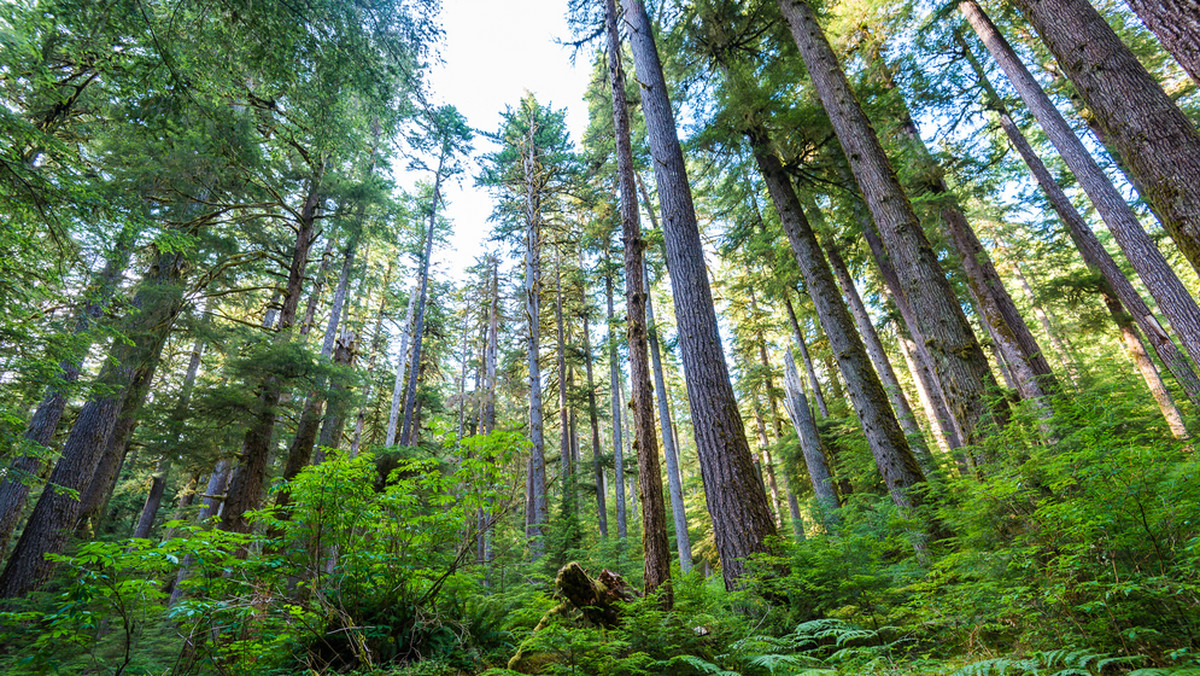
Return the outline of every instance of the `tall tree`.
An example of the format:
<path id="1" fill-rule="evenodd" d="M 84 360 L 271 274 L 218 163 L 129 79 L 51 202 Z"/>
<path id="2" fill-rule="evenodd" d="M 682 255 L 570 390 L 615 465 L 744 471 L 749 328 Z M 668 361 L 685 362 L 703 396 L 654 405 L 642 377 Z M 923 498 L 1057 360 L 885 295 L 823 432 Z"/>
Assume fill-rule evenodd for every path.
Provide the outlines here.
<path id="1" fill-rule="evenodd" d="M 961 425 L 969 443 L 983 439 L 989 418 L 1002 426 L 1010 419 L 1007 404 L 987 394 L 996 386 L 984 354 L 898 180 L 810 6 L 800 0 L 779 0 L 778 4 L 811 77 L 813 86 L 832 124 L 897 271 L 905 299 L 913 306 L 913 317 L 923 333 L 951 412 Z"/>
<path id="2" fill-rule="evenodd" d="M 1014 0 L 1047 46 L 1130 171 L 1141 192 L 1188 261 L 1200 272 L 1200 133 L 1088 0 Z M 960 2 L 974 28 L 978 21 L 975 2 Z M 1049 135 L 1055 136 L 1041 114 L 1034 112 Z M 1085 187 L 1085 179 L 1068 159 L 1068 164 Z M 996 37 L 983 38 L 991 51 Z M 1055 144 L 1067 159 L 1067 152 L 1056 138 Z M 1085 188 L 1094 201 L 1093 189 Z M 1131 258 L 1147 252 L 1129 253 Z"/>
<path id="3" fill-rule="evenodd" d="M 663 589 L 661 597 L 666 606 L 671 605 L 669 552 L 653 406 L 646 323 L 647 300 L 643 258 L 645 244 L 641 231 L 626 96 L 625 77 L 621 57 L 621 44 L 615 0 L 606 0 L 606 24 L 608 63 L 616 146 L 616 162 L 619 191 L 626 292 L 626 316 L 635 448 L 638 460 L 638 478 L 642 505 L 644 573 L 647 591 Z"/>

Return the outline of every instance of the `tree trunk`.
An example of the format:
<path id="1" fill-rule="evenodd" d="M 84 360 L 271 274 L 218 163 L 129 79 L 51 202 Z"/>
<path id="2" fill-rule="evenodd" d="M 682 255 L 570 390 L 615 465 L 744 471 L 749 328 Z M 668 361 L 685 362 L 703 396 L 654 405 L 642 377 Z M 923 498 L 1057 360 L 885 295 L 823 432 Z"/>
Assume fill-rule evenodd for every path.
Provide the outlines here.
<path id="1" fill-rule="evenodd" d="M 412 445 L 414 435 L 413 428 L 416 403 L 416 394 L 420 365 L 430 268 L 436 221 L 441 196 L 440 191 L 443 167 L 449 151 L 443 149 L 436 172 L 423 258 L 417 307 L 412 331 L 412 350 L 406 389 L 403 420 L 398 444 L 405 446 Z"/>
<path id="2" fill-rule="evenodd" d="M 152 528 L 164 494 L 166 478 L 170 468 L 170 457 L 164 454 L 159 461 L 151 481 L 151 486 L 132 537 L 144 539 L 149 537 Z M 190 399 L 201 361 L 204 344 L 203 339 L 197 339 L 192 349 L 177 403 L 168 423 L 177 440 L 181 425 L 188 419 Z"/>
<path id="3" fill-rule="evenodd" d="M 1002 427 L 1010 419 L 1007 403 L 988 394 L 996 384 L 978 342 L 901 187 L 881 147 L 809 5 L 798 0 L 779 0 L 779 5 L 809 71 L 814 86 L 850 162 L 851 169 L 880 230 L 918 324 L 925 339 L 948 404 L 970 442 L 982 440 L 989 419 Z"/>
<path id="4" fill-rule="evenodd" d="M 840 296 L 834 279 L 815 235 L 806 219 L 791 182 L 777 156 L 769 150 L 768 139 L 761 132 L 748 134 L 758 166 L 780 218 L 799 267 L 849 392 L 849 396 L 877 465 L 894 503 L 907 515 L 922 503 L 921 496 L 915 489 L 925 482 L 925 477 L 889 404 L 887 394 L 871 363 L 866 349 Z"/>
<path id="5" fill-rule="evenodd" d="M 122 337 L 114 340 L 110 356 L 96 382 L 105 395 L 88 400 L 80 412 L 63 448 L 61 455 L 0 577 L 0 598 L 18 597 L 38 587 L 51 575 L 54 565 L 45 555 L 62 553 L 77 523 L 84 504 L 70 493 L 85 494 L 106 454 L 122 452 L 146 395 L 167 336 L 183 303 L 180 283 L 187 261 L 183 253 L 161 253 L 141 283 Z"/>
<path id="6" fill-rule="evenodd" d="M 1143 22 L 1158 38 L 1163 47 L 1171 54 L 1196 84 L 1200 86 L 1200 3 L 1195 0 L 1125 0 Z"/>
<path id="7" fill-rule="evenodd" d="M 606 280 L 607 319 L 611 390 L 611 405 L 613 430 L 612 434 L 614 455 L 616 513 L 618 536 L 621 540 L 627 537 L 627 508 L 624 490 L 625 486 L 622 427 L 622 419 L 623 407 L 621 403 L 622 390 L 617 348 L 617 339 L 614 330 L 613 272 L 610 267 Z"/>
<path id="8" fill-rule="evenodd" d="M 530 543 L 531 556 L 535 560 L 539 559 L 544 551 L 545 527 L 548 519 L 543 414 L 542 407 L 541 374 L 539 360 L 540 345 L 541 241 L 541 207 L 537 192 L 531 189 L 526 191 L 525 213 L 526 231 L 525 272 L 525 309 L 527 328 L 527 362 L 530 394 L 529 415 L 529 427 L 531 446 L 530 468 L 528 480 L 528 491 L 529 504 L 526 533 Z M 536 149 L 533 140 L 536 125 L 530 125 L 527 154 L 522 159 L 526 185 L 532 185 L 537 166 Z"/>
<path id="9" fill-rule="evenodd" d="M 1029 72 L 981 9 L 972 2 L 961 2 L 960 7 L 983 41 L 1048 133 L 1053 129 L 1052 139 L 1065 159 L 1073 158 L 1068 164 L 1084 186 L 1083 177 L 1088 176 L 1089 196 L 1121 245 L 1118 229 L 1124 233 L 1129 244 L 1140 248 L 1122 248 L 1167 315 L 1177 335 L 1185 336 L 1175 319 L 1183 312 L 1183 328 L 1190 326 L 1188 318 L 1197 307 L 1185 290 L 1160 288 L 1168 301 L 1165 305 L 1141 270 L 1150 265 L 1151 279 L 1159 279 L 1171 288 L 1180 283 L 1178 278 L 1170 271 L 1157 248 L 1150 242 L 1130 209 L 1090 156 Z M 1045 167 L 1011 117 L 965 43 L 959 44 L 975 69 L 991 105 L 997 112 L 1006 135 L 1023 159 L 1067 230 L 1088 267 L 1100 273 L 1104 281 L 1100 293 L 1118 297 L 1192 402 L 1200 406 L 1200 379 L 1163 330 L 1146 304 Z M 1161 264 L 1139 259 L 1142 254 L 1160 260 Z M 1169 302 L 1173 298 L 1180 298 L 1180 303 Z M 1175 308 L 1173 313 L 1167 311 L 1168 306 Z M 1165 272 L 1165 276 L 1157 276 L 1156 272 Z"/>
<path id="10" fill-rule="evenodd" d="M 560 471 L 564 512 L 573 511 L 572 491 L 573 471 L 570 438 L 570 408 L 568 400 L 568 393 L 565 334 L 563 312 L 563 295 L 561 271 L 561 253 L 556 243 L 555 250 L 555 293 L 556 365 L 559 405 L 560 447 Z"/>
<path id="11" fill-rule="evenodd" d="M 642 0 L 625 0 L 625 19 L 630 38 L 658 190 L 666 251 L 694 434 L 709 509 L 726 586 L 733 589 L 745 573 L 744 558 L 767 549 L 766 539 L 776 533 L 764 492 L 758 481 L 743 423 L 731 385 L 720 338 L 689 185 L 667 88 L 649 20 Z"/>
<path id="12" fill-rule="evenodd" d="M 1200 270 L 1200 241 L 1180 235 L 1200 234 L 1200 138 L 1168 99 L 1165 109 L 1137 91 L 1132 68 L 1149 77 L 1136 61 L 1129 65 L 1102 33 L 1106 30 L 1121 51 L 1126 49 L 1088 3 L 1065 2 L 1086 15 L 1067 19 L 1093 31 L 1097 41 L 1073 63 L 1063 63 L 1063 56 L 1051 42 L 1051 48 L 1089 106 L 1096 112 L 1105 135 L 1113 141 L 1134 175 L 1149 192 L 1145 196 L 1192 265 Z M 1159 305 L 1193 362 L 1200 362 L 1200 309 L 1140 224 L 1135 214 L 1077 137 L 987 15 L 973 0 L 964 0 L 958 6 L 1031 111 L 1103 218 L 1125 255 Z M 1084 86 L 1107 87 L 1116 82 L 1094 72 L 1087 59 L 1124 71 L 1112 74 L 1133 89 L 1114 98 L 1111 92 L 1089 92 Z M 1058 22 L 1042 15 L 1048 2 L 1018 2 L 1048 42 L 1046 28 L 1059 29 Z M 1130 119 L 1104 119 L 1111 111 L 1097 106 L 1118 105 L 1122 107 L 1135 100 L 1149 106 L 1139 112 L 1122 111 Z M 1195 204 L 1185 208 L 1180 200 L 1162 195 L 1167 189 L 1184 199 L 1195 200 Z M 1171 129 L 1176 123 L 1170 109 L 1187 125 L 1187 132 Z M 1141 141 L 1127 137 L 1130 132 L 1142 137 Z M 1130 102 L 1114 101 L 1129 95 Z M 1155 172 L 1155 177 L 1145 175 L 1147 171 Z"/>
<path id="13" fill-rule="evenodd" d="M 223 508 L 221 530 L 245 533 L 249 531 L 250 525 L 244 514 L 260 506 L 265 486 L 267 468 L 273 446 L 273 438 L 278 404 L 282 395 L 282 384 L 277 376 L 268 376 L 261 388 L 258 404 L 244 438 L 238 466 L 232 476 Z M 307 195 L 299 215 L 297 236 L 278 319 L 277 341 L 284 342 L 289 340 L 303 288 L 304 275 L 309 251 L 314 235 L 317 212 L 323 200 L 321 194 L 322 172 L 318 171 L 311 179 Z"/>
<path id="14" fill-rule="evenodd" d="M 859 294 L 846 264 L 836 244 L 827 238 L 824 250 L 832 271 L 840 286 L 859 333 L 896 414 L 897 418 L 909 441 L 914 454 L 927 473 L 937 466 L 930 455 L 921 431 L 873 323 Z M 817 206 L 811 202 L 804 209 L 820 227 L 824 220 L 824 215 Z"/>
<path id="15" fill-rule="evenodd" d="M 819 435 L 800 381 L 791 352 L 788 349 L 785 353 L 785 407 L 797 432 L 815 496 L 822 512 L 821 516 L 829 526 L 831 520 L 836 520 L 836 510 L 839 504 L 836 488 L 826 457 L 822 449 Z"/>
<path id="16" fill-rule="evenodd" d="M 799 324 L 794 307 L 790 299 L 790 293 L 784 291 L 783 298 L 793 331 L 794 337 L 803 360 L 811 389 L 819 411 L 822 418 L 827 418 L 830 414 L 825 400 L 808 350 L 804 332 Z"/>
<path id="17" fill-rule="evenodd" d="M 218 460 L 207 483 L 204 494 L 204 500 L 197 517 L 197 524 L 203 525 L 210 519 L 220 514 L 229 480 L 232 473 L 232 465 L 229 460 L 223 458 Z M 194 558 L 189 554 L 185 558 L 173 582 L 168 603 L 168 607 L 176 605 L 183 595 L 182 582 L 189 577 L 190 569 L 194 562 Z"/>
<path id="18" fill-rule="evenodd" d="M 393 265 L 389 263 L 380 292 L 380 302 L 372 335 L 371 356 L 368 362 L 367 373 L 367 385 L 363 397 L 363 402 L 359 409 L 355 424 L 354 434 L 350 450 L 350 457 L 357 457 L 360 450 L 362 437 L 365 426 L 366 413 L 371 404 L 375 387 L 375 373 L 378 357 L 385 348 L 386 341 L 383 331 L 388 292 L 393 271 Z"/>
<path id="19" fill-rule="evenodd" d="M 1015 0 L 1014 5 L 1019 7 L 1041 37 L 1133 175 L 1139 189 L 1188 261 L 1200 272 L 1200 133 L 1087 0 Z M 1124 200 L 1092 194 L 1095 186 L 1074 165 L 1075 161 L 1060 144 L 1059 131 L 1050 128 L 1038 108 L 1021 92 L 1043 127 L 1101 213 L 1124 204 Z M 958 5 L 978 32 L 982 25 L 983 12 L 973 0 L 966 0 Z M 981 36 L 991 52 L 999 44 L 993 25 L 987 37 Z M 1000 62 L 1019 92 L 1027 83 L 1018 83 L 1010 69 L 1013 65 Z M 1135 266 L 1137 253 L 1126 250 Z M 1107 214 L 1103 217 L 1121 240 Z M 1186 25 L 1195 26 L 1195 14 Z M 1113 202 L 1103 207 L 1098 201 Z"/>
<path id="20" fill-rule="evenodd" d="M 672 505 L 672 516 L 678 554 L 680 561 L 681 571 L 686 574 L 693 568 L 690 537 L 688 530 L 678 459 L 678 451 L 672 431 L 672 419 L 666 390 L 658 337 L 658 328 L 655 320 L 651 293 L 646 294 L 646 312 L 649 344 L 655 388 L 655 397 L 658 405 L 660 426 L 662 431 L 670 500 Z M 648 269 L 644 275 L 648 290 L 651 285 Z"/>
<path id="21" fill-rule="evenodd" d="M 591 430 L 591 438 L 594 481 L 595 485 L 598 527 L 601 538 L 606 538 L 608 534 L 607 506 L 605 481 L 603 472 L 600 433 L 593 366 L 593 354 L 590 342 L 590 333 L 589 310 L 587 306 L 585 293 L 583 300 L 584 304 L 582 313 L 585 369 L 587 381 L 589 422 Z"/>
<path id="22" fill-rule="evenodd" d="M 418 272 L 418 280 L 411 291 L 401 338 L 401 343 L 391 402 L 388 425 L 384 444 L 389 447 L 395 444 L 399 427 L 401 402 L 405 390 L 405 380 L 408 370 L 411 338 L 416 304 L 420 288 L 422 288 L 422 275 Z"/>
<path id="23" fill-rule="evenodd" d="M 634 169 L 617 12 L 615 0 L 605 0 L 608 64 L 615 137 L 625 271 L 627 339 L 629 355 L 634 446 L 638 461 L 638 475 L 642 510 L 645 586 L 648 593 L 661 590 L 661 600 L 667 608 L 672 604 L 670 584 L 670 560 L 653 405 L 646 320 L 647 298 L 643 259 L 645 243 L 642 237 Z"/>
<path id="24" fill-rule="evenodd" d="M 68 399 L 67 387 L 77 381 L 81 374 L 83 361 L 94 340 L 86 339 L 75 346 L 75 354 L 61 362 L 58 384 L 47 387 L 46 394 L 32 416 L 23 436 L 24 441 L 34 445 L 33 452 L 20 455 L 10 464 L 5 473 L 6 478 L 0 482 L 0 561 L 3 559 L 26 504 L 31 485 L 41 476 L 46 461 L 44 451 L 54 438 Z M 83 296 L 85 301 L 76 313 L 73 332 L 76 337 L 83 336 L 103 314 L 117 288 L 121 276 L 126 269 L 138 230 L 135 226 L 126 226 L 121 232 L 100 273 L 94 278 Z"/>

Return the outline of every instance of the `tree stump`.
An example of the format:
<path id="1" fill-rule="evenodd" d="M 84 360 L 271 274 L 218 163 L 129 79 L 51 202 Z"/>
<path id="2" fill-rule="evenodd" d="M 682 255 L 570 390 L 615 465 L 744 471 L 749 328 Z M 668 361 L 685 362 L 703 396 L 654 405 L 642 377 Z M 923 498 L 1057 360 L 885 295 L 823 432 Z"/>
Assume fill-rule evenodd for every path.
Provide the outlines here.
<path id="1" fill-rule="evenodd" d="M 604 568 L 595 579 L 589 577 L 578 562 L 571 562 L 560 568 L 555 581 L 555 597 L 561 599 L 559 604 L 546 613 L 533 630 L 535 634 L 549 624 L 552 617 L 566 615 L 575 609 L 579 611 L 585 623 L 592 626 L 611 627 L 620 621 L 620 602 L 630 602 L 642 596 L 620 575 Z M 535 673 L 526 669 L 543 665 L 546 661 L 526 654 L 523 644 L 508 663 L 508 669 L 525 673 Z"/>

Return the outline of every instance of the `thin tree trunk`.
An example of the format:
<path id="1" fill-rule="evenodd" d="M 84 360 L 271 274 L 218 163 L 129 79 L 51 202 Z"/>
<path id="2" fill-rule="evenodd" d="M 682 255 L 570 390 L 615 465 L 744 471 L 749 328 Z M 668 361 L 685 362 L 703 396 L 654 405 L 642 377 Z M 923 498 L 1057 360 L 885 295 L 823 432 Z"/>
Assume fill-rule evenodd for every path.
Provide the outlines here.
<path id="1" fill-rule="evenodd" d="M 371 406 L 371 401 L 374 394 L 375 374 L 378 356 L 385 348 L 385 337 L 383 333 L 383 325 L 389 288 L 394 264 L 389 263 L 381 288 L 379 308 L 376 317 L 376 322 L 372 333 L 371 356 L 368 362 L 367 375 L 367 385 L 363 397 L 363 402 L 359 409 L 355 425 L 354 434 L 350 450 L 350 457 L 357 457 L 360 450 L 367 409 Z"/>
<path id="2" fill-rule="evenodd" d="M 140 539 L 148 538 L 160 506 L 165 489 L 166 480 L 170 467 L 170 457 L 164 453 L 159 460 L 151 481 L 151 486 L 132 537 Z M 180 427 L 187 418 L 190 400 L 201 361 L 204 344 L 203 339 L 197 339 L 192 349 L 177 403 L 168 423 L 173 434 L 177 434 Z"/>
<path id="3" fill-rule="evenodd" d="M 677 447 L 672 430 L 672 421 L 666 389 L 661 356 L 658 328 L 655 320 L 651 293 L 646 294 L 646 312 L 650 353 L 655 387 L 655 396 L 658 406 L 660 426 L 662 431 L 669 492 L 672 508 L 672 516 L 678 554 L 680 561 L 681 571 L 686 574 L 693 568 L 690 537 L 688 529 L 679 468 Z M 643 259 L 647 289 L 651 286 L 650 277 Z"/>
<path id="4" fill-rule="evenodd" d="M 403 420 L 398 444 L 405 446 L 412 445 L 414 436 L 413 428 L 416 403 L 416 393 L 420 368 L 422 343 L 423 339 L 430 268 L 435 229 L 441 194 L 442 172 L 448 151 L 443 149 L 436 172 L 423 258 L 418 299 L 412 334 L 412 351 L 406 388 Z"/>
<path id="5" fill-rule="evenodd" d="M 583 296 L 584 303 L 581 315 L 583 326 L 583 345 L 588 396 L 588 410 L 591 433 L 592 454 L 598 525 L 600 537 L 605 539 L 608 535 L 606 488 L 601 457 L 602 456 L 597 402 L 596 401 L 593 365 L 593 354 L 590 342 L 590 333 L 589 310 L 586 303 L 586 295 Z"/>
<path id="6" fill-rule="evenodd" d="M 783 297 L 795 339 L 803 361 L 813 395 L 822 418 L 827 418 L 829 414 L 828 408 L 820 387 L 816 372 L 808 350 L 804 332 L 799 323 L 789 293 L 785 291 Z"/>
<path id="7" fill-rule="evenodd" d="M 204 500 L 197 517 L 197 524 L 204 525 L 208 520 L 220 515 L 230 477 L 232 473 L 232 465 L 229 460 L 223 458 L 218 460 L 208 481 L 203 496 Z M 176 605 L 183 595 L 182 582 L 189 577 L 191 567 L 194 563 L 194 557 L 189 554 L 185 558 L 173 583 L 168 602 L 168 607 Z"/>
<path id="8" fill-rule="evenodd" d="M 819 435 L 800 381 L 790 350 L 785 352 L 785 407 L 797 432 L 815 496 L 822 512 L 821 517 L 829 526 L 831 521 L 836 521 L 836 511 L 839 505 L 835 482 L 833 480 L 826 457 L 822 449 Z"/>
<path id="9" fill-rule="evenodd" d="M 809 5 L 799 0 L 779 0 L 779 5 L 810 74 L 814 86 L 850 162 L 851 169 L 880 230 L 918 324 L 924 336 L 948 404 L 970 442 L 982 440 L 989 420 L 1003 427 L 1009 421 L 1008 403 L 988 395 L 995 384 L 984 354 L 897 179 L 883 151 Z"/>
<path id="10" fill-rule="evenodd" d="M 1145 196 L 1192 265 L 1200 270 L 1200 139 L 1200 137 L 1169 99 L 1163 104 L 1139 89 L 1141 77 L 1150 78 L 1130 54 L 1131 64 L 1118 51 L 1126 49 L 1089 4 L 1067 0 L 1020 0 L 1017 4 L 1024 8 L 1089 106 L 1097 113 L 1106 136 L 1111 137 L 1136 178 L 1150 191 Z M 1193 362 L 1200 362 L 1200 309 L 1148 235 L 1132 211 L 983 10 L 972 0 L 963 0 L 958 6 L 995 60 L 1000 65 L 1103 218 L 1124 253 L 1162 310 Z M 1047 30 L 1057 31 L 1068 21 L 1095 38 L 1073 62 L 1065 64 L 1062 38 L 1047 36 Z M 1108 76 L 1096 72 L 1094 63 L 1118 70 L 1110 75 L 1129 89 L 1124 94 L 1111 91 Z M 1044 14 L 1051 4 L 1060 4 L 1082 14 L 1058 20 Z M 1124 108 L 1134 102 L 1148 106 L 1143 109 Z M 1110 114 L 1127 116 L 1106 119 Z"/>
<path id="11" fill-rule="evenodd" d="M 627 537 L 627 508 L 624 490 L 625 486 L 622 430 L 622 412 L 621 396 L 622 390 L 617 349 L 617 340 L 614 328 L 613 273 L 610 269 L 606 278 L 606 289 L 609 363 L 610 368 L 612 425 L 612 433 L 615 475 L 614 479 L 618 538 L 623 539 Z"/>
<path id="12" fill-rule="evenodd" d="M 670 582 L 670 560 L 653 405 L 646 322 L 646 297 L 643 258 L 645 243 L 642 237 L 632 153 L 617 10 L 615 0 L 606 0 L 606 23 L 609 78 L 610 82 L 623 240 L 627 314 L 627 342 L 629 353 L 634 446 L 638 461 L 638 480 L 642 508 L 644 572 L 646 592 L 659 591 L 664 607 L 672 606 Z"/>
<path id="13" fill-rule="evenodd" d="M 526 532 L 532 557 L 535 561 L 543 555 L 545 530 L 548 519 L 541 373 L 539 361 L 540 343 L 541 245 L 541 208 L 539 194 L 531 188 L 526 190 L 525 209 L 526 235 L 525 266 L 525 309 L 527 329 L 527 361 L 530 393 L 529 420 L 531 451 L 527 489 L 529 503 Z M 530 123 L 526 143 L 527 151 L 522 160 L 526 186 L 532 186 L 538 167 L 534 138 L 537 124 Z"/>
<path id="14" fill-rule="evenodd" d="M 391 402 L 388 424 L 385 440 L 385 445 L 389 447 L 395 444 L 399 427 L 401 402 L 405 389 L 405 378 L 408 372 L 409 358 L 410 351 L 409 347 L 418 295 L 422 284 L 422 274 L 418 273 L 418 280 L 411 291 L 401 338 L 401 343 Z"/>
<path id="15" fill-rule="evenodd" d="M 304 315 L 297 334 L 302 337 L 308 336 L 315 322 L 316 312 L 324 286 L 328 270 L 333 258 L 333 252 L 336 242 L 333 236 L 327 238 L 326 245 L 321 256 L 321 262 L 317 272 L 313 279 L 313 286 L 309 294 Z"/>
<path id="16" fill-rule="evenodd" d="M 564 510 L 573 510 L 572 491 L 571 487 L 573 470 L 569 432 L 570 426 L 570 409 L 568 401 L 568 394 L 565 335 L 563 313 L 563 294 L 561 272 L 561 254 L 556 243 L 555 250 L 555 296 L 556 364 L 559 405 L 560 447 L 560 472 Z"/>
<path id="17" fill-rule="evenodd" d="M 1087 0 L 1015 0 L 1014 5 L 1019 7 L 1041 37 L 1133 175 L 1143 195 L 1190 264 L 1200 272 L 1200 133 Z M 1039 109 L 1022 94 L 1044 128 L 1101 213 L 1125 202 L 1093 194 L 1094 187 L 1073 164 L 1077 161 L 1060 145 L 1059 130 L 1051 130 Z M 977 32 L 983 25 L 983 12 L 973 0 L 965 0 L 958 5 Z M 992 29 L 983 39 L 991 52 L 1000 35 Z M 1018 83 L 1007 64 L 1000 62 L 1019 92 L 1027 83 Z M 1103 216 L 1120 241 L 1116 227 L 1107 214 Z M 1136 268 L 1135 256 L 1146 253 L 1126 251 Z M 1195 26 L 1195 13 L 1189 23 Z M 1113 203 L 1102 206 L 1099 201 Z"/>
<path id="18" fill-rule="evenodd" d="M 842 290 L 843 295 L 877 373 L 887 393 L 898 420 L 908 439 L 914 454 L 927 473 L 936 467 L 908 401 L 903 391 L 874 325 L 858 292 L 846 263 L 836 245 L 827 238 L 824 250 L 832 271 Z M 824 222 L 824 214 L 811 202 L 804 207 L 819 229 Z"/>

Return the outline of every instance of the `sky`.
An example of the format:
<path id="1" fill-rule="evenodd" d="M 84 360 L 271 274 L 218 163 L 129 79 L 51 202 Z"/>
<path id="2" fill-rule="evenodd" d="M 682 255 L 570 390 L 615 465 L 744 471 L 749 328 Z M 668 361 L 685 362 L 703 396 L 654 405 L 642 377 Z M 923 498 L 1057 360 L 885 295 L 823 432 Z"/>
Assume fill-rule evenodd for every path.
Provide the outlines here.
<path id="1" fill-rule="evenodd" d="M 572 39 L 565 17 L 566 0 L 444 0 L 441 19 L 445 34 L 440 51 L 443 63 L 435 65 L 428 74 L 430 100 L 436 104 L 454 104 L 476 131 L 497 132 L 506 106 L 514 106 L 528 89 L 540 102 L 567 111 L 567 122 L 572 141 L 578 143 L 587 124 L 587 108 L 583 100 L 590 72 L 587 55 L 582 52 L 576 66 L 571 65 L 572 48 L 557 43 Z M 456 278 L 487 250 L 492 203 L 487 191 L 474 185 L 479 166 L 474 159 L 496 148 L 488 139 L 476 135 L 472 160 L 445 190 L 447 206 L 443 212 L 455 228 L 448 245 L 435 253 L 434 262 L 443 273 Z M 398 174 L 399 183 L 410 189 L 418 176 Z"/>

